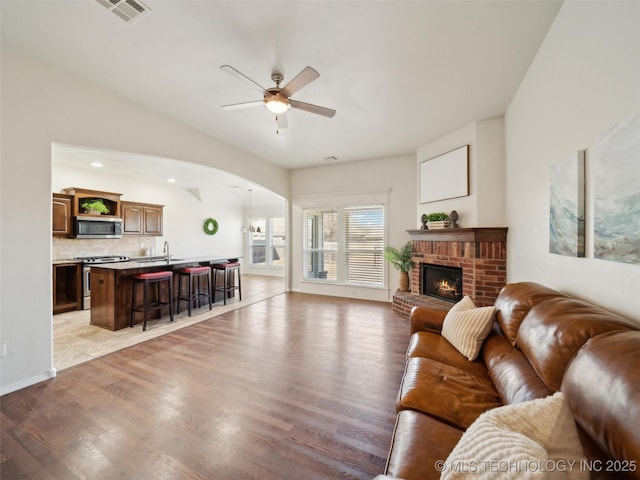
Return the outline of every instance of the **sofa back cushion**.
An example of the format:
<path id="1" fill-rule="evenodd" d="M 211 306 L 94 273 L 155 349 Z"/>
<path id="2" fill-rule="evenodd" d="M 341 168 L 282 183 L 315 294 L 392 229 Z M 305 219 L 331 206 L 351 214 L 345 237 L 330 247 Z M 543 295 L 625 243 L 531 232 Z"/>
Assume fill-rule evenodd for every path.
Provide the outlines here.
<path id="1" fill-rule="evenodd" d="M 499 395 L 504 404 L 514 404 L 548 396 L 551 392 L 546 387 L 524 355 L 520 350 L 512 346 L 495 326 L 493 331 L 486 340 L 482 352 L 485 365 Z"/>
<path id="2" fill-rule="evenodd" d="M 640 479 L 640 331 L 628 331 L 608 333 L 591 338 L 578 352 L 568 367 L 562 382 L 561 389 L 567 398 L 577 424 L 587 433 L 592 440 L 612 458 L 622 462 L 609 464 L 621 475 L 625 473 Z"/>
<path id="3" fill-rule="evenodd" d="M 638 325 L 601 308 L 580 300 L 562 296 L 545 300 L 534 305 L 522 322 L 517 334 L 516 342 L 540 378 L 552 393 L 559 389 L 568 364 L 584 344 L 594 336 L 613 331 L 637 330 Z"/>
<path id="4" fill-rule="evenodd" d="M 549 298 L 564 297 L 561 293 L 539 284 L 532 282 L 521 282 L 506 285 L 501 291 L 495 302 L 496 314 L 496 319 L 506 339 L 514 346 L 516 345 L 517 332 L 522 322 L 533 306 L 544 300 Z"/>

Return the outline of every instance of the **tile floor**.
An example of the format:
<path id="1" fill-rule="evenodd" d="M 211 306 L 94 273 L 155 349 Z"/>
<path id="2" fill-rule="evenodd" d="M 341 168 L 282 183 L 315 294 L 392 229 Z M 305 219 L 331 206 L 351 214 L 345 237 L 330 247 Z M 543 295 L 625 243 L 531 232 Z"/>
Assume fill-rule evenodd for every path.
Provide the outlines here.
<path id="1" fill-rule="evenodd" d="M 191 317 L 187 316 L 186 310 L 174 316 L 174 322 L 169 323 L 168 317 L 148 322 L 147 330 L 143 332 L 141 325 L 116 331 L 107 330 L 90 324 L 90 310 L 69 312 L 53 316 L 53 347 L 54 367 L 59 371 L 121 349 L 199 322 L 232 310 L 240 308 L 284 292 L 284 278 L 276 277 L 243 274 L 242 278 L 243 286 L 243 298 L 240 302 L 236 297 L 227 301 L 226 307 L 220 299 L 210 312 L 207 306 L 193 311 Z"/>

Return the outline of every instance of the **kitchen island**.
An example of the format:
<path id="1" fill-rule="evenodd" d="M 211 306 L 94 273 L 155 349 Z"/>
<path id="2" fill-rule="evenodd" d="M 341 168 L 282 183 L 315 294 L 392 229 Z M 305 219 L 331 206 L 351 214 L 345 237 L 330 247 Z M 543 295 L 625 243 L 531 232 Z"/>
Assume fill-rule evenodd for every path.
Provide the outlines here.
<path id="1" fill-rule="evenodd" d="M 126 262 L 102 264 L 91 267 L 91 315 L 90 324 L 114 331 L 124 328 L 129 327 L 131 306 L 132 285 L 133 285 L 132 277 L 137 274 L 161 271 L 175 271 L 182 267 L 206 265 L 223 262 L 241 257 L 203 256 L 197 257 L 165 260 L 161 257 L 150 257 Z M 174 308 L 177 301 L 177 275 L 174 275 Z"/>

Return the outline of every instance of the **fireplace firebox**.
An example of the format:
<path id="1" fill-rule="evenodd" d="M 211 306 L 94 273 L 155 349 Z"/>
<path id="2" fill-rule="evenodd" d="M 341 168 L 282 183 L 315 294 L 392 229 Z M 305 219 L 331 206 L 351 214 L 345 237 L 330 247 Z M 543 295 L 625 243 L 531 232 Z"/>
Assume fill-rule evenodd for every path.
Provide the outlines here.
<path id="1" fill-rule="evenodd" d="M 454 303 L 459 301 L 462 297 L 463 284 L 462 281 L 462 268 L 437 265 L 426 263 L 421 263 L 422 285 L 422 294 Z"/>

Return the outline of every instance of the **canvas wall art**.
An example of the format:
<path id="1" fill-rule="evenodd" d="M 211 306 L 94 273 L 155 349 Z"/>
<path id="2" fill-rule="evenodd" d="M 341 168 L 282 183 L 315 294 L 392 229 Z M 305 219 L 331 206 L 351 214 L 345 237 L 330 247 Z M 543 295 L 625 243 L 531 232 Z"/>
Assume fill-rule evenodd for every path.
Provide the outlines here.
<path id="1" fill-rule="evenodd" d="M 640 264 L 640 113 L 635 114 L 603 134 L 589 152 L 590 164 L 593 171 L 594 225 L 594 257 L 613 261 Z"/>
<path id="2" fill-rule="evenodd" d="M 468 176 L 469 152 L 469 144 L 452 151 L 420 163 L 419 172 L 420 194 L 420 203 L 425 203 L 465 196 L 469 195 L 469 180 Z"/>
<path id="3" fill-rule="evenodd" d="M 568 158 L 551 166 L 550 191 L 549 253 L 578 257 L 585 257 L 585 213 L 584 150 L 580 150 Z"/>

